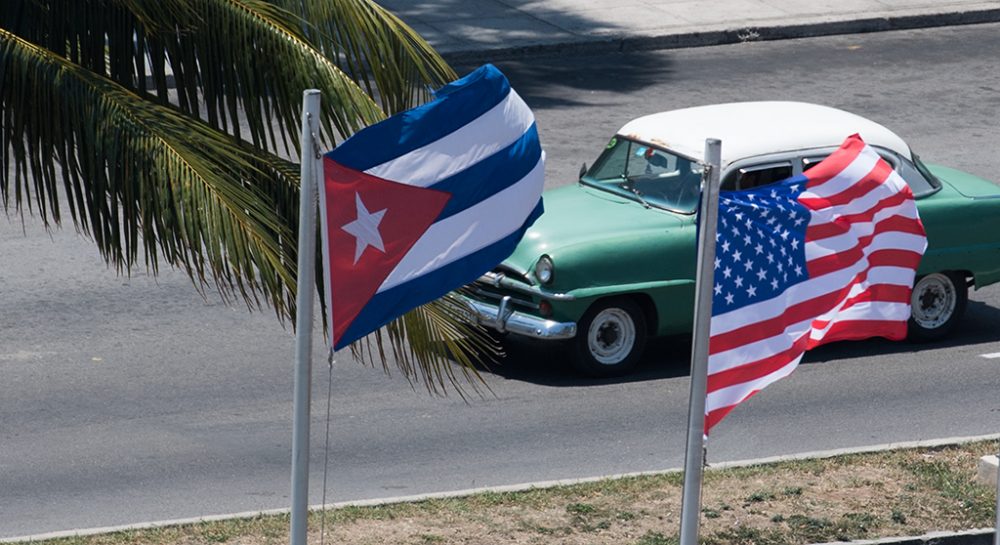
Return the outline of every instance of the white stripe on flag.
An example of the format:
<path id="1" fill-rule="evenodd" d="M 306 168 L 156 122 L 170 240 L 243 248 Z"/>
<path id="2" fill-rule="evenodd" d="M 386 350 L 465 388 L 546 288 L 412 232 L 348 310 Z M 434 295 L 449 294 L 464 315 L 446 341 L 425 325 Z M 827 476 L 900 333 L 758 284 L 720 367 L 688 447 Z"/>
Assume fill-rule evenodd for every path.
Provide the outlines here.
<path id="1" fill-rule="evenodd" d="M 866 285 L 894 285 L 908 288 L 912 287 L 915 269 L 903 266 L 882 265 L 868 270 Z"/>
<path id="2" fill-rule="evenodd" d="M 875 152 L 867 153 L 870 149 L 866 147 L 861 153 L 838 174 L 824 183 L 809 188 L 801 193 L 801 198 L 828 198 L 841 193 L 849 188 L 859 180 L 867 176 L 872 170 L 880 157 Z"/>
<path id="3" fill-rule="evenodd" d="M 817 218 L 811 221 L 812 225 L 817 225 L 828 222 L 828 218 L 834 218 L 867 212 L 875 207 L 883 200 L 894 196 L 898 194 L 898 190 L 893 188 L 886 183 L 882 183 L 869 191 L 863 195 L 856 197 L 845 203 L 827 207 L 812 213 Z"/>
<path id="4" fill-rule="evenodd" d="M 836 314 L 836 320 L 831 316 L 827 318 L 829 321 L 823 329 L 813 329 L 811 333 L 811 339 L 820 340 L 834 324 L 858 320 L 868 321 L 875 320 L 899 322 L 908 320 L 911 313 L 910 304 L 904 303 L 877 301 L 868 301 L 861 303 L 857 303 L 845 309 L 840 309 Z"/>
<path id="5" fill-rule="evenodd" d="M 368 174 L 396 182 L 419 187 L 428 187 L 469 167 L 505 148 L 521 138 L 534 122 L 533 114 L 518 94 L 512 88 L 507 97 L 487 112 L 455 131 L 429 144 L 364 171 Z"/>
<path id="6" fill-rule="evenodd" d="M 738 346 L 730 350 L 716 353 L 709 356 L 708 371 L 710 375 L 767 358 L 790 349 L 794 340 L 809 333 L 813 317 L 800 322 L 786 326 L 784 330 L 771 337 Z M 737 352 L 740 357 L 733 357 Z"/>
<path id="7" fill-rule="evenodd" d="M 783 295 L 747 306 L 743 308 L 717 315 L 712 318 L 712 334 L 716 335 L 746 326 L 745 312 L 755 316 L 757 322 L 767 321 L 784 313 L 789 306 L 818 297 L 833 290 L 838 290 L 848 285 L 859 272 L 869 267 L 867 259 L 871 252 L 880 249 L 869 245 L 864 252 L 865 258 L 844 269 L 839 269 L 828 274 L 809 279 L 803 282 L 790 286 Z M 902 239 L 908 243 L 902 249 L 921 253 L 924 246 L 920 237 Z"/>
<path id="8" fill-rule="evenodd" d="M 910 288 L 914 274 L 912 269 L 897 267 L 876 267 L 869 270 L 865 281 L 852 284 L 849 289 L 833 307 L 827 311 L 812 318 L 813 322 L 834 322 L 840 320 L 845 314 L 844 306 L 852 299 L 870 290 L 876 286 L 885 286 L 892 285 Z M 878 282 L 877 277 L 886 277 L 895 272 L 896 276 L 892 281 Z M 861 308 L 869 302 L 859 302 L 847 308 Z M 897 303 L 875 301 L 881 305 L 891 305 Z M 909 317 L 909 310 L 907 306 L 905 319 Z"/>
<path id="9" fill-rule="evenodd" d="M 477 204 L 432 225 L 403 258 L 380 286 L 378 292 L 384 291 L 456 261 L 504 238 L 523 226 L 524 220 L 538 204 L 538 197 L 544 184 L 544 152 L 535 167 L 521 180 L 497 194 Z"/>
<path id="10" fill-rule="evenodd" d="M 792 362 L 773 372 L 753 381 L 741 383 L 711 392 L 706 397 L 706 414 L 715 410 L 735 405 L 746 399 L 751 393 L 762 389 L 768 385 L 792 373 L 803 356 L 799 355 Z"/>
<path id="11" fill-rule="evenodd" d="M 835 308 L 822 315 L 812 317 L 794 324 L 790 324 L 781 332 L 771 337 L 739 346 L 733 349 L 713 354 L 709 357 L 709 375 L 779 354 L 791 348 L 793 340 L 808 332 L 813 339 L 819 339 L 835 323 L 859 319 L 869 320 L 878 318 L 889 321 L 906 321 L 910 315 L 909 305 L 904 303 L 874 301 L 857 303 L 844 309 L 843 305 L 849 300 L 877 284 L 911 286 L 914 270 L 895 267 L 876 267 L 869 274 L 869 282 L 862 284 L 853 284 L 848 292 Z M 813 329 L 811 325 L 817 321 L 827 323 L 823 329 Z M 910 276 L 911 283 L 900 284 L 900 276 Z M 885 282 L 873 281 L 876 277 L 892 281 Z M 713 318 L 712 327 L 714 333 L 717 326 Z M 738 352 L 740 357 L 734 357 L 734 352 Z"/>
<path id="12" fill-rule="evenodd" d="M 875 214 L 872 222 L 853 223 L 847 231 L 839 235 L 808 242 L 805 247 L 805 256 L 807 261 L 848 250 L 856 246 L 860 238 L 871 235 L 874 231 L 877 223 L 894 216 L 912 219 L 917 219 L 916 210 L 911 207 L 897 206 L 885 209 Z M 892 233 L 897 235 L 916 236 L 911 234 L 894 231 L 886 231 L 879 237 Z"/>

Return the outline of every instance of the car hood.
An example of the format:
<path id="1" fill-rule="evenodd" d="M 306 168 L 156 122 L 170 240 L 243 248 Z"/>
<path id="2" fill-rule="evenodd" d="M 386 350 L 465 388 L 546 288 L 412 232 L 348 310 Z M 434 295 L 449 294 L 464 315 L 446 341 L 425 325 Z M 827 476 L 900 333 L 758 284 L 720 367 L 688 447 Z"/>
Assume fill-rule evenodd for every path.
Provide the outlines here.
<path id="1" fill-rule="evenodd" d="M 676 226 L 691 222 L 691 216 L 682 215 L 656 208 L 647 208 L 639 202 L 580 184 L 576 184 L 544 192 L 543 197 L 544 212 L 527 231 L 512 255 L 504 262 L 504 266 L 526 275 L 541 255 L 547 254 L 555 258 L 582 247 L 593 247 L 596 243 L 618 239 L 625 240 L 641 240 L 644 235 L 659 233 Z"/>

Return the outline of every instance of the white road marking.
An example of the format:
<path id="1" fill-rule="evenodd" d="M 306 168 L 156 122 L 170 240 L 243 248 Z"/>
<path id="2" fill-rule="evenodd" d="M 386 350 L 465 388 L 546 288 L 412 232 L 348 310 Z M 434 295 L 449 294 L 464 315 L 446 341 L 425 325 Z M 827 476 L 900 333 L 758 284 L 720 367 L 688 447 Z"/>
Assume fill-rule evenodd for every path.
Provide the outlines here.
<path id="1" fill-rule="evenodd" d="M 982 354 L 981 357 L 989 359 L 995 359 L 1000 358 L 1000 352 L 995 352 L 997 353 Z"/>
<path id="2" fill-rule="evenodd" d="M 16 361 L 20 362 L 40 359 L 46 356 L 55 355 L 57 352 L 45 351 L 30 351 L 21 350 L 11 353 L 0 353 L 0 362 L 7 361 Z"/>

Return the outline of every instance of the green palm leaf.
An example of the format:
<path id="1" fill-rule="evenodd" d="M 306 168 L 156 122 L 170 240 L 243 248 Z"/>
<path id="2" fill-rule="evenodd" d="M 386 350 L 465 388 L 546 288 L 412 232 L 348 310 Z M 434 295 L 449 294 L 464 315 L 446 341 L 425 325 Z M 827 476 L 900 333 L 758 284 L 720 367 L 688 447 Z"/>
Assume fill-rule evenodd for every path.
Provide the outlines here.
<path id="1" fill-rule="evenodd" d="M 251 304 L 262 293 L 280 314 L 288 314 L 295 271 L 286 264 L 295 257 L 288 246 L 295 233 L 288 227 L 294 196 L 294 166 L 275 157 L 264 155 L 199 121 L 166 106 L 146 101 L 115 83 L 0 29 L 0 144 L 5 172 L 14 171 L 12 183 L 5 177 L 1 192 L 5 206 L 36 206 L 42 218 L 60 221 L 59 188 L 65 191 L 74 220 L 93 237 L 104 257 L 122 272 L 128 271 L 142 249 L 147 266 L 156 271 L 160 258 L 185 269 L 201 287 L 211 279 L 224 297 L 238 292 Z"/>
<path id="2" fill-rule="evenodd" d="M 0 23 L 0 193 L 5 208 L 38 214 L 46 224 L 60 223 L 66 206 L 74 223 L 93 238 L 105 259 L 125 274 L 141 259 L 154 274 L 162 261 L 186 270 L 200 291 L 212 283 L 224 298 L 241 296 L 250 308 L 271 305 L 279 318 L 294 317 L 299 167 L 275 154 L 294 156 L 303 89 L 321 89 L 323 137 L 330 144 L 373 122 L 427 98 L 427 87 L 453 79 L 455 74 L 420 37 L 390 13 L 368 0 L 4 0 Z M 447 298 L 412 312 L 351 348 L 356 357 L 388 365 L 390 354 L 406 378 L 423 382 L 432 393 L 447 384 L 478 377 L 472 365 L 474 355 L 496 353 L 480 329 L 462 323 L 457 301 Z M 450 365 L 451 357 L 464 365 L 459 372 Z"/>
<path id="3" fill-rule="evenodd" d="M 357 359 L 370 362 L 377 360 L 383 362 L 383 369 L 389 373 L 387 348 L 405 378 L 409 381 L 423 383 L 430 393 L 440 393 L 445 391 L 448 384 L 452 385 L 461 396 L 466 397 L 461 384 L 470 384 L 476 393 L 481 393 L 480 386 L 486 386 L 476 368 L 476 364 L 494 360 L 502 354 L 498 347 L 479 327 L 470 325 L 463 317 L 465 310 L 464 304 L 452 293 L 443 298 L 417 308 L 363 339 L 351 345 L 352 355 Z M 451 363 L 453 359 L 459 363 L 459 373 Z"/>
<path id="4" fill-rule="evenodd" d="M 167 0 L 152 2 L 141 0 L 6 0 L 0 14 L 0 26 L 143 95 L 155 96 L 162 103 L 170 99 L 184 111 L 203 118 L 211 125 L 238 135 L 242 126 L 255 146 L 274 149 L 279 143 L 287 150 L 294 147 L 301 91 L 311 87 L 323 91 L 324 124 L 327 143 L 355 132 L 359 127 L 415 105 L 427 96 L 427 88 L 455 79 L 454 72 L 419 35 L 377 4 L 364 0 Z M 376 96 L 382 107 L 376 106 L 372 98 Z"/>

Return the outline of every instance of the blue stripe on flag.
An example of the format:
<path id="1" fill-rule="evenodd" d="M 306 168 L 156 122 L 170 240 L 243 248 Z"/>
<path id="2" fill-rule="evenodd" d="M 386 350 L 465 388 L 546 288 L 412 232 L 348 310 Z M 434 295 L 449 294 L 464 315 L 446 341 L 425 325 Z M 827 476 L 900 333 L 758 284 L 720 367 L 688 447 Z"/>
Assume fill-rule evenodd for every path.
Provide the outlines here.
<path id="1" fill-rule="evenodd" d="M 455 261 L 430 273 L 380 293 L 376 293 L 339 339 L 333 349 L 337 350 L 385 325 L 398 316 L 429 301 L 442 297 L 456 287 L 468 284 L 475 280 L 511 254 L 527 229 L 543 213 L 543 204 L 540 198 L 538 203 L 522 226 L 515 232 L 480 250 Z"/>
<path id="2" fill-rule="evenodd" d="M 377 124 L 363 129 L 326 154 L 332 159 L 346 167 L 363 171 L 391 160 L 434 142 L 466 125 L 491 109 L 507 97 L 511 89 L 506 77 L 491 64 L 486 64 L 462 78 L 443 87 L 436 92 L 436 99 L 421 106 L 395 115 Z"/>
<path id="3" fill-rule="evenodd" d="M 453 195 L 438 217 L 439 221 L 477 204 L 519 182 L 535 168 L 541 158 L 542 152 L 536 127 L 534 123 L 522 137 L 506 148 L 475 164 L 464 170 L 429 187 L 431 189 L 448 192 Z"/>

